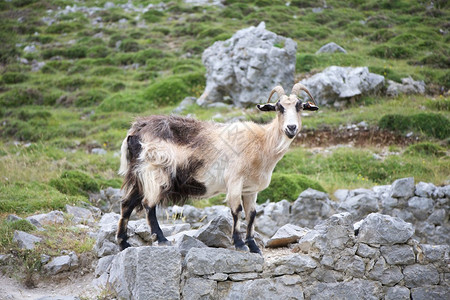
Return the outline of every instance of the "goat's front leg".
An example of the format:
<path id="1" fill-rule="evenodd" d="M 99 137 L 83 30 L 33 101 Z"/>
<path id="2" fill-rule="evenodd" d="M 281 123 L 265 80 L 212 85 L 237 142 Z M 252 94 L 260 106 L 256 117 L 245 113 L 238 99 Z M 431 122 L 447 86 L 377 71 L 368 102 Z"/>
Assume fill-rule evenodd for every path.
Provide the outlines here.
<path id="1" fill-rule="evenodd" d="M 241 237 L 240 228 L 240 219 L 242 210 L 241 197 L 241 190 L 242 184 L 234 183 L 229 186 L 227 196 L 227 201 L 230 207 L 233 219 L 233 225 L 232 236 L 234 245 L 237 250 L 242 251 L 249 251 L 249 248 L 245 244 Z"/>
<path id="2" fill-rule="evenodd" d="M 170 246 L 171 242 L 167 240 L 162 231 L 159 225 L 156 214 L 156 205 L 152 205 L 144 204 L 144 207 L 146 211 L 147 215 L 147 221 L 151 229 L 151 233 L 156 235 L 159 247 L 160 246 Z"/>
<path id="3" fill-rule="evenodd" d="M 132 212 L 135 208 L 137 206 L 141 205 L 142 197 L 137 189 L 133 187 L 133 189 L 126 197 L 121 204 L 121 216 L 118 225 L 118 229 L 116 235 L 116 239 L 119 245 L 121 250 L 127 249 L 131 245 L 127 242 L 128 238 L 127 231 L 127 227 L 128 221 Z"/>
<path id="4" fill-rule="evenodd" d="M 262 254 L 254 239 L 254 225 L 256 214 L 256 208 L 255 210 L 257 195 L 255 192 L 254 194 L 243 195 L 242 200 L 243 198 L 243 203 L 246 216 L 247 226 L 247 231 L 245 243 L 246 243 L 252 253 L 257 253 Z"/>

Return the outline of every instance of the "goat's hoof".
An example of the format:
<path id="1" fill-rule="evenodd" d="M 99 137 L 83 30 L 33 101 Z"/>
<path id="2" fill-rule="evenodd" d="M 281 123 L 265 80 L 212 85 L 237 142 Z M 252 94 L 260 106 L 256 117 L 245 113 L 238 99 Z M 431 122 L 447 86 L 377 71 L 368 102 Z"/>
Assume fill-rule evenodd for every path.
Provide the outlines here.
<path id="1" fill-rule="evenodd" d="M 262 252 L 261 251 L 254 240 L 255 239 L 249 239 L 251 240 L 247 240 L 246 242 L 249 248 L 251 253 L 256 253 L 262 255 Z"/>
<path id="2" fill-rule="evenodd" d="M 164 240 L 166 241 L 158 241 L 158 246 L 172 246 L 172 243 L 168 240 Z"/>
<path id="3" fill-rule="evenodd" d="M 127 248 L 131 247 L 131 246 L 127 241 L 123 241 L 119 244 L 120 248 L 120 251 L 122 251 L 126 249 Z"/>

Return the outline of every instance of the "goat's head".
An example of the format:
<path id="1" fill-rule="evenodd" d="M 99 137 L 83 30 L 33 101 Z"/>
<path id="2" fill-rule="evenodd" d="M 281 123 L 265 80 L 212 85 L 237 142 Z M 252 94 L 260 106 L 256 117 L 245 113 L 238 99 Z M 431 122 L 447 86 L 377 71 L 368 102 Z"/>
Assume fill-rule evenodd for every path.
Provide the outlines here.
<path id="1" fill-rule="evenodd" d="M 262 111 L 276 111 L 280 126 L 280 130 L 286 134 L 291 139 L 295 137 L 301 128 L 301 110 L 318 110 L 318 108 L 315 104 L 313 98 L 308 90 L 304 85 L 298 83 L 293 86 L 292 91 L 290 96 L 285 95 L 284 89 L 280 86 L 276 86 L 271 92 L 267 104 L 261 105 L 257 105 L 257 108 Z M 302 90 L 307 93 L 313 102 L 303 102 L 297 97 Z M 277 93 L 279 98 L 275 104 L 269 102 L 274 93 Z"/>

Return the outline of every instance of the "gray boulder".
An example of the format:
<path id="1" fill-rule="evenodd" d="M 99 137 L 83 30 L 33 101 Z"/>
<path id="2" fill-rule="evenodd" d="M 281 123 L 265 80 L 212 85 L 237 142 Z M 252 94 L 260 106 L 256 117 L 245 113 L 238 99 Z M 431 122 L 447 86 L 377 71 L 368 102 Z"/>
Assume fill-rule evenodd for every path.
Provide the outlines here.
<path id="1" fill-rule="evenodd" d="M 277 230 L 274 236 L 267 241 L 266 247 L 270 247 L 274 248 L 287 246 L 289 244 L 296 242 L 310 230 L 294 225 L 290 224 L 286 224 Z"/>
<path id="2" fill-rule="evenodd" d="M 390 266 L 383 257 L 379 257 L 373 267 L 368 274 L 368 278 L 377 281 L 386 286 L 393 286 L 400 282 L 404 277 L 401 270 L 400 266 Z"/>
<path id="3" fill-rule="evenodd" d="M 172 112 L 176 114 L 179 114 L 183 112 L 188 107 L 196 103 L 197 98 L 195 97 L 187 97 L 183 99 L 179 104 Z"/>
<path id="4" fill-rule="evenodd" d="M 386 93 L 388 96 L 395 97 L 401 94 L 424 94 L 426 89 L 426 84 L 422 81 L 416 81 L 411 78 L 412 77 L 406 77 L 408 78 L 403 78 L 401 79 L 402 83 L 401 84 L 393 81 L 392 80 L 388 80 L 388 85 Z"/>
<path id="5" fill-rule="evenodd" d="M 432 212 L 434 207 L 434 203 L 432 199 L 420 197 L 413 197 L 408 200 L 408 207 L 409 209 L 417 219 L 422 221 L 427 219 L 427 218 Z"/>
<path id="6" fill-rule="evenodd" d="M 227 248 L 232 246 L 231 236 L 232 234 L 232 221 L 231 217 L 227 217 L 219 215 L 208 223 L 208 224 L 202 227 L 195 236 L 198 240 L 210 247 L 218 247 Z"/>
<path id="7" fill-rule="evenodd" d="M 193 277 L 189 277 L 186 281 L 182 291 L 183 299 L 186 300 L 209 299 L 214 299 L 217 292 L 217 281 L 201 278 Z"/>
<path id="8" fill-rule="evenodd" d="M 402 220 L 401 219 L 377 213 L 371 213 L 365 218 L 361 224 L 357 238 L 359 242 L 365 243 L 371 245 L 391 245 L 399 243 L 405 243 L 414 233 L 414 229 L 413 225 Z"/>
<path id="9" fill-rule="evenodd" d="M 415 191 L 414 178 L 412 177 L 408 177 L 410 178 L 404 178 L 396 180 L 394 182 L 391 186 L 390 192 L 390 196 L 396 198 L 409 198 L 413 196 Z"/>
<path id="10" fill-rule="evenodd" d="M 415 255 L 412 247 L 408 245 L 392 245 L 388 246 L 381 246 L 380 249 L 381 253 L 385 259 L 388 264 L 395 265 L 407 265 L 415 263 Z"/>
<path id="11" fill-rule="evenodd" d="M 432 264 L 426 265 L 415 264 L 406 266 L 403 270 L 405 285 L 410 288 L 423 286 L 430 285 L 434 285 L 439 283 L 439 274 L 436 268 Z"/>
<path id="12" fill-rule="evenodd" d="M 434 195 L 436 190 L 436 186 L 435 185 L 431 183 L 419 182 L 420 183 L 416 184 L 415 193 L 417 196 L 422 197 L 430 198 Z"/>
<path id="13" fill-rule="evenodd" d="M 341 202 L 340 207 L 342 209 L 349 212 L 354 216 L 355 220 L 359 220 L 366 216 L 370 213 L 374 212 L 378 212 L 379 208 L 378 203 L 378 199 L 372 194 L 367 193 L 363 193 L 352 197 L 347 198 L 345 201 Z"/>
<path id="14" fill-rule="evenodd" d="M 418 300 L 431 300 L 429 299 L 438 300 L 448 300 L 450 289 L 448 286 L 434 286 L 430 285 L 430 286 L 419 287 L 411 289 L 411 299 Z"/>
<path id="15" fill-rule="evenodd" d="M 64 222 L 64 216 L 63 212 L 59 211 L 51 211 L 51 212 L 43 214 L 41 214 L 30 216 L 26 218 L 31 223 L 36 226 L 40 227 L 44 225 L 52 225 L 63 224 Z"/>
<path id="16" fill-rule="evenodd" d="M 309 188 L 300 194 L 298 199 L 292 204 L 292 213 L 290 217 L 289 223 L 290 223 L 304 227 L 312 228 L 322 221 L 329 217 L 335 212 L 334 208 L 334 203 L 329 199 L 327 194 L 310 188 Z"/>
<path id="17" fill-rule="evenodd" d="M 326 44 L 319 49 L 315 54 L 326 53 L 333 53 L 338 52 L 347 53 L 347 51 L 343 48 L 337 44 L 333 42 L 329 42 L 331 43 Z"/>
<path id="18" fill-rule="evenodd" d="M 207 247 L 204 243 L 193 237 L 187 235 L 183 235 L 181 239 L 177 241 L 177 246 L 182 256 L 184 256 L 188 253 L 191 248 L 205 248 Z"/>
<path id="19" fill-rule="evenodd" d="M 86 208 L 79 207 L 68 205 L 66 205 L 66 209 L 67 213 L 72 215 L 73 217 L 73 221 L 76 223 L 82 223 L 93 224 L 95 221 L 93 213 L 88 209 Z"/>
<path id="20" fill-rule="evenodd" d="M 265 29 L 265 23 L 261 22 L 257 27 L 252 26 L 238 31 L 229 39 L 225 41 L 217 41 L 203 52 L 202 61 L 206 68 L 206 89 L 197 101 L 198 105 L 206 105 L 213 102 L 222 102 L 228 95 L 235 105 L 241 107 L 263 102 L 269 94 L 271 89 L 277 85 L 281 85 L 289 92 L 294 83 L 294 78 L 296 58 L 295 56 L 297 47 L 296 43 L 291 39 L 280 36 Z"/>
<path id="21" fill-rule="evenodd" d="M 46 272 L 51 275 L 53 275 L 66 271 L 72 270 L 78 267 L 78 259 L 77 255 L 73 252 L 68 255 L 66 255 L 55 257 L 47 264 L 43 267 Z"/>
<path id="22" fill-rule="evenodd" d="M 252 253 L 242 252 L 220 248 L 191 248 L 185 259 L 188 273 L 201 276 L 204 275 L 208 275 L 218 273 L 237 273 L 258 272 L 262 272 L 264 259 L 261 255 Z"/>
<path id="23" fill-rule="evenodd" d="M 410 296 L 410 290 L 407 288 L 403 286 L 397 286 L 391 287 L 388 288 L 386 293 L 385 300 L 407 300 L 411 299 Z"/>
<path id="24" fill-rule="evenodd" d="M 307 271 L 311 271 L 317 267 L 317 262 L 309 256 L 300 254 L 292 254 L 290 255 L 286 255 L 277 257 L 267 262 L 265 267 L 267 271 L 276 276 L 283 275 L 291 275 L 295 273 L 299 273 Z"/>
<path id="25" fill-rule="evenodd" d="M 23 249 L 30 250 L 34 249 L 36 243 L 40 243 L 42 240 L 42 238 L 37 237 L 28 233 L 21 231 L 16 230 L 14 231 L 13 242 L 17 243 L 20 249 Z"/>
<path id="26" fill-rule="evenodd" d="M 258 215 L 256 219 L 255 225 L 255 229 L 260 233 L 268 237 L 273 236 L 280 227 L 290 222 L 290 204 L 287 200 L 283 200 L 278 202 L 271 202 L 266 205 L 263 210 L 262 214 Z"/>
<path id="27" fill-rule="evenodd" d="M 111 264 L 109 277 L 107 281 L 109 286 L 117 295 L 121 299 L 134 299 L 138 300 L 151 299 L 180 299 L 181 261 L 181 255 L 177 249 L 173 247 L 150 247 L 130 247 L 116 255 Z"/>
<path id="28" fill-rule="evenodd" d="M 339 105 L 339 102 L 346 102 L 350 99 L 361 96 L 378 92 L 384 86 L 384 77 L 378 74 L 370 73 L 367 67 L 359 67 L 355 68 L 349 67 L 344 67 L 332 66 L 327 68 L 320 73 L 314 75 L 306 79 L 299 81 L 308 88 L 318 104 L 327 105 Z"/>
<path id="29" fill-rule="evenodd" d="M 419 246 L 422 251 L 422 255 L 418 255 L 418 261 L 421 263 L 440 263 L 445 264 L 445 263 L 450 261 L 449 250 L 450 252 L 450 246 L 448 245 L 435 245 L 423 244 Z"/>

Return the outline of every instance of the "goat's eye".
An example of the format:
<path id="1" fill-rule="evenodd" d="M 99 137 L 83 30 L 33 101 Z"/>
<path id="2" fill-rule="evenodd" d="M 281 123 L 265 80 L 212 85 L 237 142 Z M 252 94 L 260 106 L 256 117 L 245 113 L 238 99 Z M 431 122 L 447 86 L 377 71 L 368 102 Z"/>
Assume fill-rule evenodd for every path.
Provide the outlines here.
<path id="1" fill-rule="evenodd" d="M 285 108 L 279 103 L 277 103 L 277 109 L 280 113 L 284 113 Z"/>
<path id="2" fill-rule="evenodd" d="M 302 103 L 303 102 L 299 101 L 297 102 L 295 108 L 296 106 L 296 111 L 299 112 L 300 112 L 300 111 L 302 108 Z"/>

